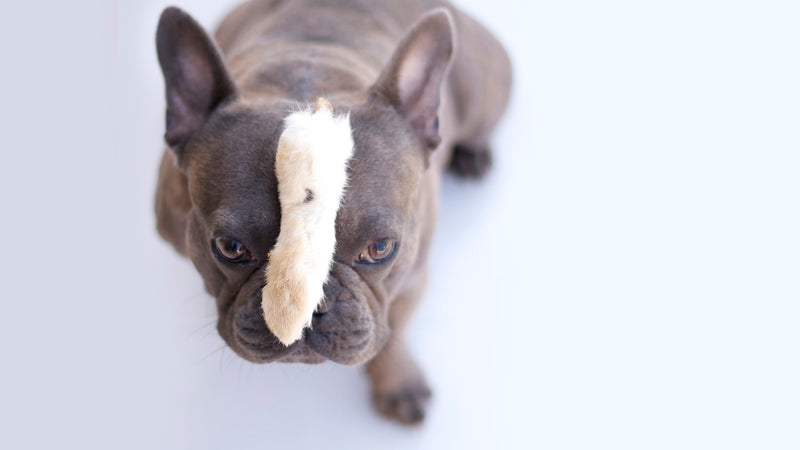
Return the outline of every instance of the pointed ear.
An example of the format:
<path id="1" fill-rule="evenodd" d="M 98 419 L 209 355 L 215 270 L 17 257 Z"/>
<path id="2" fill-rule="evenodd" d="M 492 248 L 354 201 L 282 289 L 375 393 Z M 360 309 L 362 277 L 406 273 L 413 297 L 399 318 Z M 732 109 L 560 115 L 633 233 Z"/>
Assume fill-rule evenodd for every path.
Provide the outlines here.
<path id="1" fill-rule="evenodd" d="M 193 133 L 199 129 L 214 109 L 225 100 L 239 94 L 236 87 L 213 40 L 193 18 L 179 8 L 169 7 L 164 10 L 159 21 L 156 37 L 156 42 L 158 57 L 165 81 L 167 106 L 165 140 L 176 154 L 180 166 L 183 148 Z"/>
<path id="2" fill-rule="evenodd" d="M 442 82 L 447 74 L 454 50 L 454 31 L 453 20 L 449 12 L 443 8 L 437 8 L 424 15 L 411 29 L 402 40 L 371 91 L 373 95 L 388 102 L 392 106 L 404 117 L 425 145 L 431 150 L 435 149 L 441 141 L 438 131 L 438 111 L 440 103 Z"/>

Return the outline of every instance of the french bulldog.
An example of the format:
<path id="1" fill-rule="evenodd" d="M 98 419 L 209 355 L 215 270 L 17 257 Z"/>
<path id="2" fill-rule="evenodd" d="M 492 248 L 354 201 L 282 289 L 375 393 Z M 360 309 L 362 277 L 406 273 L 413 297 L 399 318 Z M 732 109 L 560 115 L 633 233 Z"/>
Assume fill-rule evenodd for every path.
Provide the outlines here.
<path id="1" fill-rule="evenodd" d="M 404 327 L 425 289 L 430 244 L 436 217 L 440 179 L 447 168 L 464 177 L 481 177 L 491 165 L 490 135 L 507 104 L 512 70 L 504 48 L 484 27 L 448 3 L 434 0 L 251 0 L 237 7 L 222 21 L 213 38 L 188 14 L 174 6 L 163 10 L 156 34 L 157 53 L 166 86 L 166 145 L 158 175 L 155 208 L 159 234 L 194 264 L 218 307 L 218 333 L 235 353 L 253 363 L 282 362 L 318 363 L 328 360 L 349 365 L 367 363 L 375 407 L 381 414 L 405 423 L 421 422 L 431 391 L 404 343 Z"/>

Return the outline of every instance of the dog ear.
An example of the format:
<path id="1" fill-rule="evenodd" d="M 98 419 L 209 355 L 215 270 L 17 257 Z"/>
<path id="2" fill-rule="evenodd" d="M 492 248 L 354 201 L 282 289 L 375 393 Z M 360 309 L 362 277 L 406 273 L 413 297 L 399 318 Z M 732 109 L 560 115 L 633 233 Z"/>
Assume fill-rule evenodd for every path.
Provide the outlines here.
<path id="1" fill-rule="evenodd" d="M 386 101 L 398 111 L 407 121 L 429 150 L 435 149 L 441 141 L 438 131 L 438 110 L 440 105 L 441 85 L 447 73 L 454 50 L 454 28 L 452 16 L 445 8 L 438 8 L 429 12 L 416 22 L 397 47 L 389 62 L 371 89 L 371 94 Z"/>
<path id="2" fill-rule="evenodd" d="M 156 42 L 158 58 L 164 76 L 167 107 L 165 140 L 175 153 L 181 166 L 183 148 L 189 139 L 203 124 L 214 109 L 227 99 L 239 94 L 238 91 L 213 40 L 197 22 L 187 13 L 176 7 L 167 7 L 161 15 L 156 35 Z"/>

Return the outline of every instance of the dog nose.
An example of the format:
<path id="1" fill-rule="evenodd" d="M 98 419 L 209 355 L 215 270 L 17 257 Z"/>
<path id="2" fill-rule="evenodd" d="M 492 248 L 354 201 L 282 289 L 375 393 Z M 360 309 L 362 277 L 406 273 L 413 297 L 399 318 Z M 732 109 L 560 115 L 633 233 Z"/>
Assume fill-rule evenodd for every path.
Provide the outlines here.
<path id="1" fill-rule="evenodd" d="M 322 315 L 326 313 L 330 310 L 332 302 L 336 300 L 330 300 L 326 294 L 318 305 L 314 313 L 314 316 Z"/>
<path id="2" fill-rule="evenodd" d="M 355 364 L 363 361 L 369 349 L 374 326 L 365 307 L 353 299 L 349 300 L 335 299 L 329 299 L 324 313 L 315 313 L 312 318 L 312 327 L 306 330 L 305 341 L 309 348 L 335 362 L 342 364 Z"/>

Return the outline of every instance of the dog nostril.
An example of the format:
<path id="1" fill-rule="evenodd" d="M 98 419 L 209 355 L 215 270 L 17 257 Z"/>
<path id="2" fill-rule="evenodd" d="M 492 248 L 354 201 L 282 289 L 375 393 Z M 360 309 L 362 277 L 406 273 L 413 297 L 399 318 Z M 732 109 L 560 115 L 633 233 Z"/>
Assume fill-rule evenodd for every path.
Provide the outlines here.
<path id="1" fill-rule="evenodd" d="M 332 302 L 332 301 L 326 298 L 324 298 L 318 305 L 314 313 L 314 315 L 322 315 L 326 313 L 330 310 L 330 306 Z"/>

